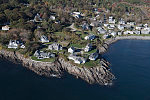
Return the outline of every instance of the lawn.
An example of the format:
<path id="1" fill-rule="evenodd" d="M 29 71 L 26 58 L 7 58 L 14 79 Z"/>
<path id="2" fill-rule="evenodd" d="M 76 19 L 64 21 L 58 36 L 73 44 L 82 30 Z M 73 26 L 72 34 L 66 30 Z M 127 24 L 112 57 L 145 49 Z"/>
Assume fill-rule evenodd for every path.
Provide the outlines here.
<path id="1" fill-rule="evenodd" d="M 74 47 L 78 48 L 82 48 L 86 46 L 83 44 L 70 44 L 69 47 L 73 46 Z"/>
<path id="2" fill-rule="evenodd" d="M 86 67 L 90 67 L 88 68 L 93 67 L 95 67 L 99 65 L 99 59 L 95 60 L 97 61 L 91 61 L 91 60 L 85 63 L 84 66 Z"/>
<path id="3" fill-rule="evenodd" d="M 94 49 L 88 52 L 85 53 L 89 54 L 94 53 L 98 50 L 96 49 Z"/>
<path id="4" fill-rule="evenodd" d="M 62 32 L 55 32 L 54 34 L 57 36 L 65 37 L 65 34 Z"/>

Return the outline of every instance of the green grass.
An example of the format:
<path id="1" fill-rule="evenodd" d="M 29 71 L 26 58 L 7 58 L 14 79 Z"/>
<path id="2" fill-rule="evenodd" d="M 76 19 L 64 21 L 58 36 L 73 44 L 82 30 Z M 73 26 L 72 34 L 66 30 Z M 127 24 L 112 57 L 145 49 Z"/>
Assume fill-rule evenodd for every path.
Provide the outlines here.
<path id="1" fill-rule="evenodd" d="M 49 43 L 45 43 L 43 44 L 49 45 L 55 42 L 47 42 Z"/>
<path id="2" fill-rule="evenodd" d="M 91 61 L 91 60 L 85 63 L 84 66 L 90 68 L 91 67 L 95 67 L 99 65 L 99 59 L 95 60 L 97 61 Z"/>
<path id="3" fill-rule="evenodd" d="M 54 34 L 57 36 L 65 37 L 65 34 L 62 32 L 55 32 Z"/>
<path id="4" fill-rule="evenodd" d="M 82 44 L 83 45 L 79 44 L 70 44 L 69 47 L 73 46 L 74 47 L 78 48 L 82 48 L 86 46 Z"/>
<path id="5" fill-rule="evenodd" d="M 37 57 L 33 56 L 31 56 L 31 59 L 36 61 L 47 62 L 54 62 L 55 60 L 55 58 L 51 58 L 41 59 L 37 59 Z"/>
<path id="6" fill-rule="evenodd" d="M 94 53 L 98 50 L 96 49 L 94 49 L 88 52 L 85 52 L 89 54 Z"/>

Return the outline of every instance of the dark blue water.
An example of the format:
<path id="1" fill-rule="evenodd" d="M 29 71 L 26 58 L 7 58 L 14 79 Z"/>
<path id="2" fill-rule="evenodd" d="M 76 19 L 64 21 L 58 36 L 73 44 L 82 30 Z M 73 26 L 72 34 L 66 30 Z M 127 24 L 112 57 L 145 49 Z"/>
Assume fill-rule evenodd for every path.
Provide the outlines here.
<path id="1" fill-rule="evenodd" d="M 0 59 L 0 100 L 150 100 L 150 94 L 149 96 L 150 90 L 150 41 L 132 40 L 121 40 L 111 45 L 107 53 L 103 55 L 112 65 L 111 67 L 113 72 L 117 78 L 117 80 L 115 80 L 115 84 L 111 87 L 106 87 L 95 85 L 90 85 L 83 81 L 78 79 L 76 79 L 72 76 L 68 75 L 61 79 L 51 78 L 47 78 L 39 76 L 28 70 L 19 65 L 14 64 L 5 60 Z"/>

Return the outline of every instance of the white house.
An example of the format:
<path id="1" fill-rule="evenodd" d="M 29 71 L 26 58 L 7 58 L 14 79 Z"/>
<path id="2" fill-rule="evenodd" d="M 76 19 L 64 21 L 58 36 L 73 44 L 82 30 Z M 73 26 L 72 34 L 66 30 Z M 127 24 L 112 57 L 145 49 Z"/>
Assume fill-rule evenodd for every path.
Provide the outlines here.
<path id="1" fill-rule="evenodd" d="M 135 28 L 136 30 L 140 30 L 144 27 L 140 26 L 136 26 Z"/>
<path id="2" fill-rule="evenodd" d="M 89 34 L 91 35 L 85 36 L 85 40 L 93 40 L 97 37 L 93 34 Z"/>
<path id="3" fill-rule="evenodd" d="M 21 43 L 20 48 L 24 49 L 26 47 L 24 46 L 26 45 L 22 44 Z"/>
<path id="4" fill-rule="evenodd" d="M 145 28 L 141 30 L 141 34 L 150 34 L 150 29 L 146 28 Z"/>
<path id="5" fill-rule="evenodd" d="M 81 17 L 81 13 L 79 12 L 74 12 L 73 11 L 72 16 L 76 18 L 80 18 Z"/>
<path id="6" fill-rule="evenodd" d="M 69 53 L 74 53 L 75 52 L 75 48 L 74 47 L 70 47 L 68 50 Z"/>
<path id="7" fill-rule="evenodd" d="M 147 28 L 148 26 L 147 22 L 145 25 L 144 23 L 144 27 Z"/>
<path id="8" fill-rule="evenodd" d="M 121 18 L 119 22 L 117 23 L 119 24 L 124 25 L 125 23 L 124 19 Z"/>
<path id="9" fill-rule="evenodd" d="M 90 60 L 96 60 L 99 56 L 99 54 L 97 53 L 92 53 L 89 57 Z"/>
<path id="10" fill-rule="evenodd" d="M 58 50 L 56 51 L 61 50 L 62 50 L 62 46 L 61 45 L 57 43 L 54 43 L 48 46 L 48 50 Z"/>
<path id="11" fill-rule="evenodd" d="M 115 27 L 115 25 L 113 24 L 109 24 L 107 27 L 108 29 L 113 30 Z"/>
<path id="12" fill-rule="evenodd" d="M 107 31 L 101 27 L 97 27 L 98 33 L 101 34 L 105 34 Z"/>
<path id="13" fill-rule="evenodd" d="M 15 40 L 10 40 L 8 46 L 8 48 L 17 49 L 18 47 L 18 42 Z"/>
<path id="14" fill-rule="evenodd" d="M 116 22 L 116 21 L 113 16 L 110 16 L 108 21 L 109 21 L 110 24 L 115 24 Z"/>
<path id="15" fill-rule="evenodd" d="M 134 32 L 132 31 L 126 31 L 122 34 L 126 35 L 129 34 L 134 34 Z"/>
<path id="16" fill-rule="evenodd" d="M 42 43 L 46 43 L 49 42 L 48 38 L 44 35 L 42 35 L 40 39 L 40 40 Z"/>
<path id="17" fill-rule="evenodd" d="M 120 35 L 118 36 L 122 35 L 122 32 L 117 32 L 117 35 Z"/>
<path id="18" fill-rule="evenodd" d="M 121 24 L 117 25 L 119 30 L 123 31 L 125 28 L 125 26 L 123 25 L 119 25 Z"/>
<path id="19" fill-rule="evenodd" d="M 103 39 L 107 39 L 109 36 L 110 35 L 107 34 L 103 35 Z"/>
<path id="20" fill-rule="evenodd" d="M 89 43 L 89 45 L 88 43 L 84 49 L 85 52 L 90 52 L 88 51 L 92 50 L 92 44 Z"/>
<path id="21" fill-rule="evenodd" d="M 138 30 L 134 30 L 133 32 L 138 35 L 142 34 L 140 33 L 142 32 Z"/>
<path id="22" fill-rule="evenodd" d="M 105 22 L 104 27 L 108 27 L 109 24 L 106 24 Z"/>
<path id="23" fill-rule="evenodd" d="M 5 26 L 4 27 L 3 25 L 2 30 L 7 31 L 11 28 L 7 25 Z"/>
<path id="24" fill-rule="evenodd" d="M 117 33 L 113 31 L 113 32 L 110 33 L 110 36 L 111 34 L 114 38 L 117 34 Z"/>
<path id="25" fill-rule="evenodd" d="M 55 20 L 57 18 L 55 16 L 51 15 L 50 18 L 51 20 Z"/>
<path id="26" fill-rule="evenodd" d="M 132 26 L 136 25 L 136 22 L 127 22 L 128 25 Z"/>

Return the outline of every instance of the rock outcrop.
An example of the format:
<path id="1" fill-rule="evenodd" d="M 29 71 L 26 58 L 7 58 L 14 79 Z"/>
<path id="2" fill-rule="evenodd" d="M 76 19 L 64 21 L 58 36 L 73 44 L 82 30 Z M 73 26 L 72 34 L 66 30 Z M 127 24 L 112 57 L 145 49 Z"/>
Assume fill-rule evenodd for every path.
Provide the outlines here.
<path id="1" fill-rule="evenodd" d="M 112 83 L 112 80 L 115 78 L 113 74 L 108 70 L 108 62 L 103 59 L 101 61 L 101 66 L 94 67 L 90 68 L 82 67 L 83 68 L 73 65 L 61 58 L 59 58 L 54 62 L 42 62 L 34 61 L 30 58 L 26 58 L 22 55 L 20 53 L 3 50 L 0 50 L 0 57 L 5 58 L 11 60 L 13 60 L 13 62 L 21 63 L 23 66 L 31 70 L 39 75 L 43 75 L 49 77 L 51 76 L 60 77 L 62 76 L 64 72 L 67 72 L 73 75 L 86 81 L 91 84 L 109 85 L 113 84 Z"/>

